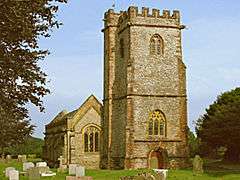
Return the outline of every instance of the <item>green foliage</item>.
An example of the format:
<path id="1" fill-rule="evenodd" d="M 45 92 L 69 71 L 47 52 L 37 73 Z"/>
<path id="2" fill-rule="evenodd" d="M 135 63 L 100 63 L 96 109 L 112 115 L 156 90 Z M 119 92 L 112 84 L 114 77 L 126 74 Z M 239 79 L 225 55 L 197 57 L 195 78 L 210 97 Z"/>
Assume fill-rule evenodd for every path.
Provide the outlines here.
<path id="1" fill-rule="evenodd" d="M 197 124 L 196 131 L 201 141 L 201 145 L 212 149 L 218 149 L 219 147 L 223 147 L 227 148 L 226 157 L 225 155 L 226 160 L 235 161 L 239 160 L 240 150 L 240 92 L 240 88 L 236 88 L 236 89 L 226 92 L 217 97 L 217 100 L 211 105 L 209 107 L 204 115 L 198 119 Z"/>
<path id="2" fill-rule="evenodd" d="M 66 0 L 1 0 L 0 3 L 0 118 L 2 127 L 0 127 L 1 131 L 0 148 L 2 149 L 11 145 L 22 143 L 27 136 L 32 133 L 34 127 L 30 125 L 26 104 L 31 103 L 38 107 L 40 111 L 44 110 L 41 98 L 50 92 L 45 86 L 46 84 L 46 75 L 40 68 L 38 64 L 39 61 L 44 59 L 49 52 L 45 50 L 40 49 L 38 45 L 38 40 L 42 37 L 50 37 L 49 31 L 55 27 L 59 28 L 60 23 L 55 19 L 58 8 L 56 2 L 66 2 Z M 22 131 L 18 128 L 21 127 Z"/>
<path id="3" fill-rule="evenodd" d="M 199 154 L 199 143 L 198 139 L 194 134 L 194 133 L 189 130 L 191 129 L 188 129 L 188 141 L 189 153 L 190 157 L 195 157 L 195 155 Z"/>
<path id="4" fill-rule="evenodd" d="M 25 142 L 22 144 L 10 147 L 5 149 L 5 154 L 18 155 L 24 154 L 27 155 L 31 155 L 35 154 L 37 158 L 42 156 L 42 146 L 44 145 L 44 141 L 41 139 L 33 137 L 28 137 Z"/>

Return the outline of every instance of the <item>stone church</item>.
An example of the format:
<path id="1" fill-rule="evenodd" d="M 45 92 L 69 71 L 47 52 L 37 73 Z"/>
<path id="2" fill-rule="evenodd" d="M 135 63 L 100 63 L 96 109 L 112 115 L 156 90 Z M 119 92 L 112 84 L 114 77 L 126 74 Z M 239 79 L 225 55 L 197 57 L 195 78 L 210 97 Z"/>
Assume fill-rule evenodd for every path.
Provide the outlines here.
<path id="1" fill-rule="evenodd" d="M 154 8 L 150 13 L 149 8 L 142 8 L 141 12 L 137 7 L 129 7 L 128 11 L 122 11 L 118 13 L 111 9 L 106 12 L 104 16 L 104 29 L 102 30 L 104 34 L 104 82 L 103 105 L 92 95 L 79 109 L 69 113 L 65 112 L 61 112 L 51 123 L 46 126 L 46 132 L 44 152 L 45 159 L 53 163 L 57 163 L 57 159 L 61 154 L 64 158 L 66 164 L 73 163 L 78 163 L 87 167 L 91 168 L 126 169 L 151 168 L 167 168 L 173 166 L 181 167 L 184 166 L 188 157 L 187 138 L 187 107 L 186 84 L 186 68 L 183 62 L 181 39 L 181 30 L 185 28 L 180 21 L 180 14 L 178 10 L 171 13 L 167 10 L 160 11 Z"/>

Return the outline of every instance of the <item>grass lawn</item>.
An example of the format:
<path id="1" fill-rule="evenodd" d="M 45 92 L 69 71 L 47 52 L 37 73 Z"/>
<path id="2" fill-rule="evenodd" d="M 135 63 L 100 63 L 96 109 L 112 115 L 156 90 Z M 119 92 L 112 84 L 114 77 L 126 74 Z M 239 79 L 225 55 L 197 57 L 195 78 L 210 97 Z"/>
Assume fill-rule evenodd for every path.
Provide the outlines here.
<path id="1" fill-rule="evenodd" d="M 216 163 L 212 163 L 206 167 L 207 169 L 203 175 L 195 176 L 193 176 L 192 171 L 191 169 L 179 170 L 170 170 L 168 174 L 168 180 L 240 180 L 240 165 L 226 164 Z M 86 170 L 86 175 L 91 176 L 92 176 L 94 180 L 118 180 L 120 176 L 135 175 L 140 172 L 147 171 L 145 170 L 129 170 L 131 171 L 125 170 Z M 18 170 L 22 171 L 22 163 L 19 163 L 14 160 L 10 161 L 12 162 L 6 163 L 0 162 L 0 180 L 8 180 L 4 176 L 3 170 L 4 171 L 6 167 L 14 167 Z M 68 174 L 61 173 L 57 173 L 57 176 L 53 177 L 50 177 L 42 178 L 40 179 L 51 180 L 65 180 L 65 176 Z M 27 180 L 27 177 L 22 176 L 21 175 L 20 180 Z M 51 170 L 56 172 L 56 168 Z"/>

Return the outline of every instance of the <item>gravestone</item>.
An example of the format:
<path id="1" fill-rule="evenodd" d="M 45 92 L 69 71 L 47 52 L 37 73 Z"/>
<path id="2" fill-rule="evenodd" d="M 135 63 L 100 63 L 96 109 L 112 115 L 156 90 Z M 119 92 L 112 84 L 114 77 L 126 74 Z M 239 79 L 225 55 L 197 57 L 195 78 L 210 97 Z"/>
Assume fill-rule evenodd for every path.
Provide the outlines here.
<path id="1" fill-rule="evenodd" d="M 76 175 L 76 170 L 77 164 L 69 164 L 69 175 Z"/>
<path id="2" fill-rule="evenodd" d="M 41 166 L 39 167 L 35 167 L 38 171 L 41 176 L 42 173 L 46 173 L 50 172 L 50 170 L 48 166 L 45 167 Z"/>
<path id="3" fill-rule="evenodd" d="M 7 163 L 8 162 L 12 159 L 11 155 L 7 155 L 6 158 Z"/>
<path id="4" fill-rule="evenodd" d="M 19 171 L 15 170 L 10 170 L 9 173 L 9 180 L 19 180 Z"/>
<path id="5" fill-rule="evenodd" d="M 36 167 L 47 167 L 47 163 L 45 162 L 37 162 L 36 165 Z"/>
<path id="6" fill-rule="evenodd" d="M 85 175 L 85 167 L 79 166 L 77 166 L 76 169 L 76 177 L 86 176 Z"/>
<path id="7" fill-rule="evenodd" d="M 26 171 L 30 168 L 35 167 L 34 163 L 30 162 L 24 162 L 23 165 L 23 171 Z"/>
<path id="8" fill-rule="evenodd" d="M 26 162 L 27 160 L 27 156 L 26 155 L 22 155 L 22 161 L 20 162 Z"/>
<path id="9" fill-rule="evenodd" d="M 29 180 L 36 180 L 40 179 L 40 175 L 39 170 L 35 167 L 31 168 L 30 167 L 27 171 L 27 175 Z"/>
<path id="10" fill-rule="evenodd" d="M 63 156 L 61 156 L 57 159 L 59 160 L 59 165 L 58 172 L 66 172 L 67 168 L 67 167 L 68 166 L 63 164 L 64 159 Z"/>
<path id="11" fill-rule="evenodd" d="M 198 155 L 197 154 L 194 158 L 193 163 L 193 174 L 196 175 L 204 173 L 203 172 L 203 162 L 202 158 Z"/>
<path id="12" fill-rule="evenodd" d="M 15 168 L 13 167 L 7 167 L 5 170 L 5 176 L 8 177 L 9 177 L 9 173 L 11 170 L 15 170 Z"/>

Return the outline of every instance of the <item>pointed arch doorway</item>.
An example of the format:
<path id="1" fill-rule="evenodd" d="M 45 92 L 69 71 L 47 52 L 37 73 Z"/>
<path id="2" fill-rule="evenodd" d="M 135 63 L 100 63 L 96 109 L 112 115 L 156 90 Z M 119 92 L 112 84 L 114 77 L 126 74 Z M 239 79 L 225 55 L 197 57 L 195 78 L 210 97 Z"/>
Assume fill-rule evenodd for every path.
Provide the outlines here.
<path id="1" fill-rule="evenodd" d="M 148 165 L 149 169 L 166 169 L 168 165 L 168 158 L 167 151 L 163 149 L 159 148 L 158 149 L 152 150 L 150 151 L 148 159 Z"/>

